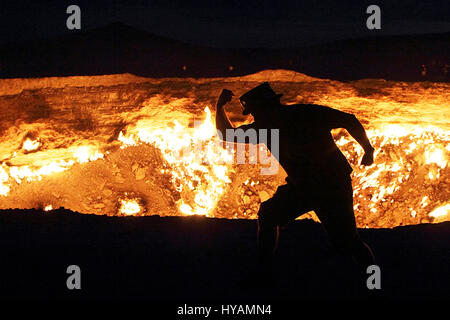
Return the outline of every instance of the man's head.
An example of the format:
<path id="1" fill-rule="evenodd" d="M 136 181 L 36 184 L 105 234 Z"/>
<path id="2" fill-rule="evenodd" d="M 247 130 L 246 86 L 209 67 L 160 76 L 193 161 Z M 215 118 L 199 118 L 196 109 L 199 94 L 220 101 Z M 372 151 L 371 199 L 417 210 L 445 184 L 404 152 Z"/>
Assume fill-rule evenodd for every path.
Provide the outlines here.
<path id="1" fill-rule="evenodd" d="M 266 112 L 280 104 L 280 98 L 283 94 L 276 94 L 270 86 L 268 82 L 264 82 L 264 83 L 250 90 L 244 94 L 239 98 L 241 103 L 244 108 L 243 114 L 246 115 L 252 113 L 252 114 Z"/>

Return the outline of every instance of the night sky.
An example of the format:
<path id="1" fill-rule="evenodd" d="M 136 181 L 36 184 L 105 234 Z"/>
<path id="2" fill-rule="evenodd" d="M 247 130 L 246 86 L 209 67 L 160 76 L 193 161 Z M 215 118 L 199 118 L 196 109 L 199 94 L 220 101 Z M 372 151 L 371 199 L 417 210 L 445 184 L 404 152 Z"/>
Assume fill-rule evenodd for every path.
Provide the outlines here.
<path id="1" fill-rule="evenodd" d="M 219 47 L 291 47 L 309 45 L 341 39 L 360 37 L 369 35 L 400 34 L 439 33 L 450 31 L 450 2 L 446 0 L 397 0 L 357 1 L 353 0 L 339 1 L 332 0 L 304 1 L 249 1 L 223 0 L 190 2 L 183 0 L 167 0 L 163 1 L 141 0 L 130 1 L 106 0 L 95 1 L 77 0 L 65 1 L 59 0 L 41 1 L 6 0 L 0 3 L 0 43 L 11 42 L 20 42 L 70 33 L 66 26 L 66 7 L 72 4 L 80 6 L 82 13 L 82 29 L 86 30 L 115 22 L 120 22 L 163 36 L 191 43 Z M 373 31 L 366 29 L 365 22 L 368 16 L 366 9 L 369 4 L 376 4 L 380 6 L 382 14 L 382 29 Z"/>

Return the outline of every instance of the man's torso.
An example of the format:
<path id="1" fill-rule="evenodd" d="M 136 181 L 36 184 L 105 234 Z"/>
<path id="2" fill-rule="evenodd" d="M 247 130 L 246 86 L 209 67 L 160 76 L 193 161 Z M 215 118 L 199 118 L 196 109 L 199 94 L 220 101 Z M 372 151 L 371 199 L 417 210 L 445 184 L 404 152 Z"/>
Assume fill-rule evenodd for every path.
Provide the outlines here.
<path id="1" fill-rule="evenodd" d="M 310 105 L 295 105 L 293 106 L 284 106 L 273 113 L 270 118 L 270 123 L 262 124 L 255 122 L 255 126 L 258 128 L 279 129 L 279 139 L 278 144 L 279 148 L 278 159 L 291 180 L 297 181 L 315 179 L 319 176 L 339 176 L 351 174 L 352 169 L 347 160 L 338 148 L 335 143 L 331 133 L 331 129 L 327 124 L 328 119 L 322 118 L 312 109 Z M 267 145 L 275 156 L 274 145 L 278 141 L 270 141 Z"/>

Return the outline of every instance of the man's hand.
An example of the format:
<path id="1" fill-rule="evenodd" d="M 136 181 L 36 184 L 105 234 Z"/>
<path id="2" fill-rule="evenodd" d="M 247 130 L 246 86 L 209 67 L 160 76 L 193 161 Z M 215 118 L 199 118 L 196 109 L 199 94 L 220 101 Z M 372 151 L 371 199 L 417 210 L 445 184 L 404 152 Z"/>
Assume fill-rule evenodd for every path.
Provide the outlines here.
<path id="1" fill-rule="evenodd" d="M 227 89 L 223 89 L 217 103 L 217 107 L 221 107 L 223 106 L 230 101 L 231 101 L 233 95 L 232 91 L 231 91 Z"/>
<path id="2" fill-rule="evenodd" d="M 366 150 L 364 155 L 361 160 L 361 165 L 368 166 L 372 165 L 374 161 L 373 157 L 374 151 L 373 149 L 369 149 L 371 150 Z"/>
<path id="3" fill-rule="evenodd" d="M 216 106 L 216 129 L 220 131 L 224 137 L 227 128 L 228 129 L 232 129 L 233 127 L 227 116 L 223 107 L 224 105 L 230 101 L 231 101 L 233 95 L 232 91 L 223 88 L 222 92 L 219 97 Z"/>

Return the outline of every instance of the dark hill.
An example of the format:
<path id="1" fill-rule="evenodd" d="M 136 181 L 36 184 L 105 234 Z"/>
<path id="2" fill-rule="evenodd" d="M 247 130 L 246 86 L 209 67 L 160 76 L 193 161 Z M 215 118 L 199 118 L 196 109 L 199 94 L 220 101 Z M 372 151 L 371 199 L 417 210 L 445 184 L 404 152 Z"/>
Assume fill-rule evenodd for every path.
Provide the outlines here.
<path id="1" fill-rule="evenodd" d="M 364 78 L 379 78 L 410 81 L 448 81 L 450 76 L 450 33 L 440 34 L 374 37 L 339 41 L 310 47 L 279 49 L 225 49 L 197 46 L 157 36 L 119 23 L 115 23 L 101 28 L 71 33 L 63 36 L 26 43 L 11 43 L 0 46 L 0 70 L 2 78 L 113 74 L 127 72 L 146 77 L 215 77 L 244 75 L 267 69 L 286 69 L 305 73 L 311 76 L 340 80 L 352 80 Z"/>

